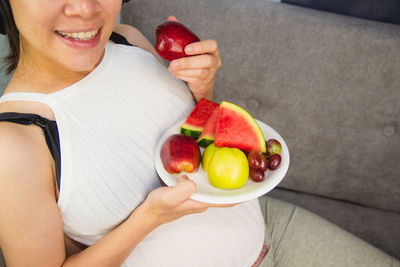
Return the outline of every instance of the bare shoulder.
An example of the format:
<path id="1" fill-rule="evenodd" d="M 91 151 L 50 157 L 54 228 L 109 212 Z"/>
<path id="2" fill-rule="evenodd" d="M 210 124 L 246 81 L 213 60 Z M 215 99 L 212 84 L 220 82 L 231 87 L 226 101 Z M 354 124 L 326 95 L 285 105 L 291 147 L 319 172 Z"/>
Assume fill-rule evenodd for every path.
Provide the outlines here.
<path id="1" fill-rule="evenodd" d="M 22 127 L 16 124 L 6 122 L 2 122 L 0 125 L 0 148 L 1 146 L 0 155 L 0 166 L 6 168 L 0 168 L 0 172 L 9 171 L 13 169 L 13 165 L 21 162 L 29 156 L 29 152 L 30 140 L 24 138 L 29 136 L 26 131 L 21 131 Z"/>
<path id="2" fill-rule="evenodd" d="M 14 171 L 19 173 L 26 172 L 31 174 L 35 173 L 35 169 L 41 172 L 45 169 L 49 169 L 48 153 L 47 149 L 44 145 L 42 137 L 41 128 L 34 126 L 28 126 L 7 122 L 0 122 L 0 173 Z M 25 164 L 25 168 L 16 168 L 22 164 Z"/>
<path id="3" fill-rule="evenodd" d="M 1 122 L 0 128 L 0 243 L 7 262 L 11 266 L 33 266 L 38 265 L 47 266 L 47 264 L 61 264 L 65 258 L 62 222 L 57 206 L 52 179 L 53 172 L 48 157 L 46 149 L 41 142 L 39 133 L 32 127 Z"/>
<path id="4" fill-rule="evenodd" d="M 162 58 L 158 55 L 153 46 L 147 38 L 136 28 L 130 25 L 124 24 L 118 24 L 114 27 L 114 31 L 119 34 L 125 37 L 126 38 L 128 42 L 141 48 L 151 53 L 156 57 L 158 61 L 164 64 Z"/>
<path id="5" fill-rule="evenodd" d="M 151 45 L 149 41 L 147 39 L 138 29 L 133 26 L 126 24 L 116 24 L 113 31 L 125 37 L 128 41 L 130 43 L 137 46 L 142 47 L 146 40 L 150 45 Z"/>

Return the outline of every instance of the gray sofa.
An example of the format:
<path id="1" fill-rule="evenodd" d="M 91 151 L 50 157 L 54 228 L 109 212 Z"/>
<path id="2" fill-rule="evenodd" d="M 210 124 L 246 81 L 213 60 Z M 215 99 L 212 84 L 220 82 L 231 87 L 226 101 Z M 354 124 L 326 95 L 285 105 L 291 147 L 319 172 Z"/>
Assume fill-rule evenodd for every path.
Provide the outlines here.
<path id="1" fill-rule="evenodd" d="M 400 45 L 400 25 L 389 24 L 338 15 L 265 0 L 134 0 L 124 6 L 121 12 L 121 22 L 136 26 L 154 43 L 154 27 L 173 14 L 202 38 L 212 38 L 218 41 L 223 63 L 216 80 L 216 101 L 226 100 L 244 107 L 253 115 L 276 129 L 288 144 L 291 156 L 291 164 L 287 175 L 280 185 L 267 195 L 301 205 L 349 231 L 393 256 L 400 259 Z"/>
<path id="2" fill-rule="evenodd" d="M 134 0 L 124 6 L 121 15 L 122 22 L 136 26 L 154 43 L 154 27 L 173 14 L 202 38 L 212 38 L 218 41 L 223 64 L 216 79 L 216 98 L 218 102 L 225 100 L 235 103 L 249 110 L 251 114 L 275 128 L 287 142 L 291 156 L 291 165 L 286 176 L 277 189 L 272 191 L 268 195 L 300 205 L 324 217 L 400 260 L 400 34 L 400 26 L 339 15 L 266 0 Z"/>

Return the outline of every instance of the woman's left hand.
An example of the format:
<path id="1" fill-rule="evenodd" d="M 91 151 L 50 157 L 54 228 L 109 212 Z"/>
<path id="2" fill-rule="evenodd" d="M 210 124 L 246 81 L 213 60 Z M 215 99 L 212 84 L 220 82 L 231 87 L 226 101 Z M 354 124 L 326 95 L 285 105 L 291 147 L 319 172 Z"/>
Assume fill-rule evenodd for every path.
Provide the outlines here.
<path id="1" fill-rule="evenodd" d="M 197 102 L 203 97 L 212 100 L 215 77 L 217 71 L 221 65 L 221 60 L 219 54 L 218 45 L 216 41 L 210 39 L 189 44 L 185 48 L 185 53 L 190 56 L 174 60 L 170 62 L 169 70 L 173 75 L 173 76 L 182 80 L 186 81 Z M 167 19 L 177 21 L 176 18 L 171 16 Z"/>

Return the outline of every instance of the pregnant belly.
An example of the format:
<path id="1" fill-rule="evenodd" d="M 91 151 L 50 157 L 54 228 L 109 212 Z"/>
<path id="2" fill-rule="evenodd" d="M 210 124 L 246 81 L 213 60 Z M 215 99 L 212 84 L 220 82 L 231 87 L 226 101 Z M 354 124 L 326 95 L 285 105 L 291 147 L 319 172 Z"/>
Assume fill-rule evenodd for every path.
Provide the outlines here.
<path id="1" fill-rule="evenodd" d="M 144 266 L 148 267 L 155 266 L 194 266 L 192 267 L 201 266 L 236 267 L 252 266 L 259 256 L 264 244 L 264 222 L 257 199 L 236 206 L 231 208 L 218 208 L 210 209 L 204 213 L 200 214 L 189 215 L 171 223 L 162 226 L 158 228 L 149 235 L 138 245 L 125 262 L 123 266 Z"/>

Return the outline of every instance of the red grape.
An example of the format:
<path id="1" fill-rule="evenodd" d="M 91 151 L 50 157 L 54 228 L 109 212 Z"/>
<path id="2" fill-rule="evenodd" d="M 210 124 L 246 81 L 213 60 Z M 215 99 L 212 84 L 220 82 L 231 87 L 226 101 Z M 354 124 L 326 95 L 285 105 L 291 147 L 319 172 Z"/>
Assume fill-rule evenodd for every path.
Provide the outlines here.
<path id="1" fill-rule="evenodd" d="M 251 169 L 260 170 L 264 172 L 266 171 L 268 167 L 268 163 L 266 159 L 263 154 L 254 150 L 253 150 L 248 154 L 248 158 L 249 166 Z"/>
<path id="2" fill-rule="evenodd" d="M 272 155 L 268 152 L 264 153 L 262 153 L 267 160 L 269 160 L 269 159 L 271 156 Z"/>
<path id="3" fill-rule="evenodd" d="M 281 156 L 279 154 L 276 154 L 272 155 L 268 162 L 268 168 L 272 170 L 274 170 L 278 168 L 281 162 Z"/>
<path id="4" fill-rule="evenodd" d="M 261 170 L 250 169 L 249 175 L 250 179 L 256 182 L 260 182 L 264 180 L 264 176 L 265 172 Z"/>
<path id="5" fill-rule="evenodd" d="M 271 156 L 275 154 L 281 154 L 282 147 L 281 143 L 277 140 L 275 139 L 268 139 L 270 140 L 266 141 L 267 152 L 269 152 Z"/>

